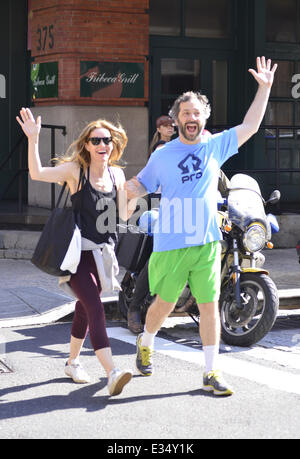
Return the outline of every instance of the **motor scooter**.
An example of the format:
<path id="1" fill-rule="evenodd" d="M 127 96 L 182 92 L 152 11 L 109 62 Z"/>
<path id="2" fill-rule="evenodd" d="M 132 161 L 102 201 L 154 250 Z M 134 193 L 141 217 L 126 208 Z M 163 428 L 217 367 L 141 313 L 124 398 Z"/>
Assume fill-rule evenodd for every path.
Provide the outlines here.
<path id="1" fill-rule="evenodd" d="M 261 251 L 265 248 L 272 248 L 271 237 L 273 233 L 280 230 L 275 216 L 271 214 L 266 215 L 265 208 L 267 204 L 276 204 L 280 198 L 280 191 L 274 190 L 267 202 L 263 199 L 257 181 L 248 175 L 242 174 L 236 174 L 231 179 L 227 190 L 219 205 L 218 215 L 219 223 L 223 238 L 220 242 L 222 247 L 221 262 L 221 289 L 219 303 L 221 326 L 221 335 L 224 342 L 231 345 L 242 346 L 250 346 L 262 339 L 271 329 L 276 319 L 279 305 L 278 291 L 267 270 L 263 269 L 264 257 Z M 119 264 L 125 266 L 126 272 L 121 283 L 122 290 L 119 294 L 119 309 L 126 320 L 129 306 L 133 296 L 137 278 L 152 252 L 151 218 L 143 229 L 138 227 L 128 228 L 128 232 L 123 234 L 116 252 L 119 257 Z M 200 319 L 198 307 L 187 285 L 183 291 L 170 316 L 188 315 L 198 324 Z M 148 291 L 140 307 L 142 320 L 145 320 L 147 310 L 154 298 Z"/>

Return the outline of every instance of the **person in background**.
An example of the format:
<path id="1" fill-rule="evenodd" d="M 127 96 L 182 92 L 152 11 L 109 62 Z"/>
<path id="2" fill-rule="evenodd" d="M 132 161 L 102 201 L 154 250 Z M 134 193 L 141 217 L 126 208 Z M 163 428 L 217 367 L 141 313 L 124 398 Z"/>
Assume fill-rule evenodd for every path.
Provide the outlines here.
<path id="1" fill-rule="evenodd" d="M 171 117 L 167 115 L 163 115 L 156 119 L 156 131 L 150 143 L 149 150 L 148 159 L 153 151 L 171 140 L 175 132 L 174 123 Z"/>

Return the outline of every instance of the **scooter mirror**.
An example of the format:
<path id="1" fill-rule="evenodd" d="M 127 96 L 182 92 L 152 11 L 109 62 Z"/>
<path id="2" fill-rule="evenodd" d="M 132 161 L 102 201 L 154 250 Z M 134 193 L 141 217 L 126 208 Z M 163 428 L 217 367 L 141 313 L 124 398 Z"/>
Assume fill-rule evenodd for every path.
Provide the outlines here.
<path id="1" fill-rule="evenodd" d="M 271 194 L 270 198 L 268 199 L 266 203 L 273 204 L 275 204 L 280 200 L 281 194 L 279 190 L 274 190 Z"/>

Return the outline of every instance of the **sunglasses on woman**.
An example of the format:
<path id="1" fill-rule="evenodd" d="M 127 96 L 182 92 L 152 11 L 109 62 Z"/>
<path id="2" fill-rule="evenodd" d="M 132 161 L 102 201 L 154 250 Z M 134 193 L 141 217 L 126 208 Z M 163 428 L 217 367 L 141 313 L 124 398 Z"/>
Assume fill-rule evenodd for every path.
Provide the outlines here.
<path id="1" fill-rule="evenodd" d="M 91 137 L 87 140 L 90 141 L 91 141 L 92 145 L 97 146 L 98 144 L 99 146 L 102 140 L 105 145 L 109 145 L 112 141 L 112 137 Z"/>

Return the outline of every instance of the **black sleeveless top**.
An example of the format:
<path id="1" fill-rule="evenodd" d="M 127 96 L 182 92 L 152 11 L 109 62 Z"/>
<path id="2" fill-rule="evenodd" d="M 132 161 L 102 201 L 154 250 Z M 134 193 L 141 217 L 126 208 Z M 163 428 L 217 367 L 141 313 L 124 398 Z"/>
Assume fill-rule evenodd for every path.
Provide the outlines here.
<path id="1" fill-rule="evenodd" d="M 82 237 L 90 240 L 97 244 L 108 243 L 111 238 L 116 244 L 117 238 L 116 227 L 118 215 L 117 214 L 117 205 L 116 200 L 117 194 L 117 190 L 114 176 L 109 167 L 108 169 L 113 185 L 112 191 L 110 192 L 99 191 L 92 187 L 89 179 L 90 171 L 90 167 L 87 170 L 87 177 L 83 176 L 81 189 L 76 192 L 71 196 L 72 208 L 79 216 L 78 220 Z"/>

